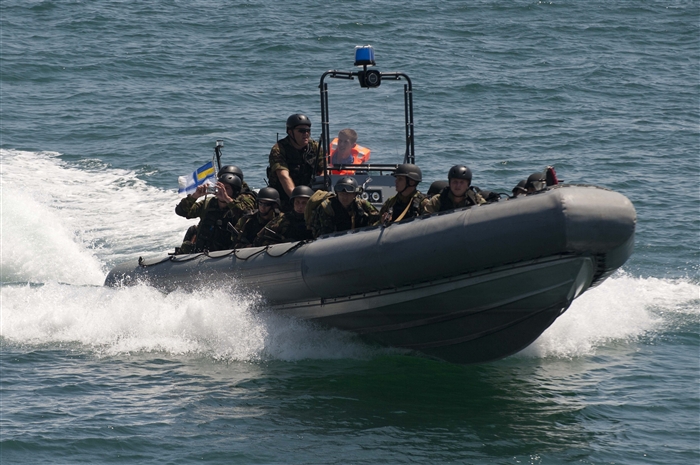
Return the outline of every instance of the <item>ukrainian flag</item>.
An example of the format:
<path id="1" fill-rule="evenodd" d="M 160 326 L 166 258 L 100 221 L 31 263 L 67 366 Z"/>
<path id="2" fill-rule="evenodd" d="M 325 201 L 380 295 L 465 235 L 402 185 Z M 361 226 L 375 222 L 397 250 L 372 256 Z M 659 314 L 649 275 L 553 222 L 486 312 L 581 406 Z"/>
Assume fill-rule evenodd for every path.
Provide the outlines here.
<path id="1" fill-rule="evenodd" d="M 214 180 L 216 176 L 216 172 L 214 166 L 213 161 L 210 161 L 193 172 L 191 176 L 181 176 L 178 178 L 179 188 L 178 193 L 185 193 L 189 194 L 195 191 L 196 188 L 210 180 Z"/>

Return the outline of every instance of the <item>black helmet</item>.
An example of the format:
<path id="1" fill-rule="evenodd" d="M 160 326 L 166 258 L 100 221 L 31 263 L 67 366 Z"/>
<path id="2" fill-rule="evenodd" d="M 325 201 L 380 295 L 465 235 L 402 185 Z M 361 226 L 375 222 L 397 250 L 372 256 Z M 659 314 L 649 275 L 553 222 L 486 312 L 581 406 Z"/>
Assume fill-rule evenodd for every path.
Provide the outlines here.
<path id="1" fill-rule="evenodd" d="M 528 180 L 524 179 L 518 182 L 518 183 L 512 190 L 513 193 L 519 192 L 522 193 L 526 193 L 527 191 L 526 189 L 527 181 Z"/>
<path id="2" fill-rule="evenodd" d="M 455 165 L 449 170 L 448 175 L 448 180 L 455 179 L 463 179 L 471 182 L 472 178 L 472 174 L 470 169 L 466 166 L 462 165 Z"/>
<path id="3" fill-rule="evenodd" d="M 541 172 L 536 172 L 531 174 L 528 178 L 526 182 L 526 188 L 533 188 L 537 191 L 543 190 L 546 186 L 546 177 L 545 173 Z"/>
<path id="4" fill-rule="evenodd" d="M 307 186 L 302 185 L 294 188 L 290 197 L 290 199 L 293 199 L 298 197 L 301 198 L 310 198 L 313 194 L 315 192 L 311 188 Z"/>
<path id="5" fill-rule="evenodd" d="M 400 164 L 396 169 L 392 175 L 396 177 L 397 176 L 405 176 L 412 180 L 416 181 L 419 184 L 422 180 L 422 173 L 419 167 L 414 164 Z"/>
<path id="6" fill-rule="evenodd" d="M 440 180 L 439 181 L 435 181 L 431 184 L 429 189 L 427 193 L 428 196 L 432 196 L 440 193 L 443 189 L 449 185 L 448 181 Z"/>
<path id="7" fill-rule="evenodd" d="M 237 176 L 233 174 L 229 173 L 223 173 L 218 176 L 218 181 L 222 183 L 227 184 L 231 186 L 234 194 L 235 195 L 239 194 L 242 188 L 242 183 L 241 179 Z"/>
<path id="8" fill-rule="evenodd" d="M 287 120 L 286 125 L 287 129 L 293 129 L 300 125 L 307 125 L 311 128 L 311 123 L 310 119 L 306 116 L 302 114 L 294 114 L 289 116 Z"/>
<path id="9" fill-rule="evenodd" d="M 225 173 L 229 173 L 237 176 L 243 181 L 244 179 L 242 170 L 238 167 L 233 165 L 224 165 L 219 171 L 219 175 L 221 175 Z"/>
<path id="10" fill-rule="evenodd" d="M 257 195 L 257 202 L 267 202 L 276 203 L 279 207 L 280 203 L 280 196 L 277 190 L 271 187 L 267 187 L 260 189 Z"/>
<path id="11" fill-rule="evenodd" d="M 358 185 L 357 181 L 353 177 L 347 176 L 339 179 L 336 183 L 333 190 L 337 193 L 339 192 L 360 193 L 362 189 Z"/>

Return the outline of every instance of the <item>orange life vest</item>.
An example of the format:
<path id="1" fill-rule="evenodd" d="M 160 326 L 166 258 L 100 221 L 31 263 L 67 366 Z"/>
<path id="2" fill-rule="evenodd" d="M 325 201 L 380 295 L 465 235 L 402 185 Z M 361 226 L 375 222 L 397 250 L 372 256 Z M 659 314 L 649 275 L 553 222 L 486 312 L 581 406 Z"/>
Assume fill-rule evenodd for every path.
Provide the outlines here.
<path id="1" fill-rule="evenodd" d="M 370 149 L 361 146 L 356 144 L 351 148 L 352 159 L 352 164 L 366 164 L 369 162 L 370 154 Z M 330 160 L 332 160 L 336 152 L 338 143 L 338 138 L 334 138 L 331 143 L 330 152 Z M 331 174 L 344 175 L 354 175 L 356 171 L 352 170 L 331 170 Z"/>

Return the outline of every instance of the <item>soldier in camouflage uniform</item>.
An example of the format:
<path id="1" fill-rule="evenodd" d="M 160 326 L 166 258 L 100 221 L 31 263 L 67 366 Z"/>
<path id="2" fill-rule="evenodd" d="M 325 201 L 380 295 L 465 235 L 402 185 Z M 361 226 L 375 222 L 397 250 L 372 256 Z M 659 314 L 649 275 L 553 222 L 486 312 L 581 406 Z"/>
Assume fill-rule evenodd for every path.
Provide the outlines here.
<path id="1" fill-rule="evenodd" d="M 380 211 L 380 216 L 382 223 L 386 226 L 393 222 L 418 216 L 422 213 L 421 203 L 427 198 L 417 190 L 417 186 L 422 180 L 422 173 L 419 167 L 413 164 L 400 164 L 392 175 L 395 177 L 395 187 L 397 194 L 391 197 L 385 202 Z"/>
<path id="2" fill-rule="evenodd" d="M 255 211 L 256 203 L 256 193 L 250 189 L 248 185 L 244 180 L 244 176 L 242 170 L 236 166 L 232 165 L 225 165 L 218 171 L 218 176 L 228 173 L 235 175 L 241 180 L 242 184 L 241 190 L 233 206 L 232 207 L 236 216 L 236 221 L 231 222 L 232 226 L 245 214 Z"/>
<path id="3" fill-rule="evenodd" d="M 196 201 L 207 194 L 207 185 L 198 186 L 195 192 L 182 199 L 175 209 L 175 213 L 188 219 L 195 218 L 201 218 L 194 234 L 189 230 L 181 247 L 177 248 L 175 254 L 208 251 L 224 250 L 232 248 L 230 233 L 227 229 L 228 223 L 235 224 L 242 215 L 254 209 L 254 198 L 250 195 L 241 195 L 242 181 L 235 175 L 229 173 L 219 174 L 214 196 L 206 198 L 202 201 Z"/>
<path id="4" fill-rule="evenodd" d="M 469 168 L 463 165 L 455 165 L 450 170 L 448 174 L 449 185 L 443 189 L 440 193 L 424 201 L 422 206 L 426 213 L 432 213 L 450 210 L 467 206 L 478 205 L 486 203 L 482 196 L 471 186 L 472 174 Z"/>
<path id="5" fill-rule="evenodd" d="M 295 187 L 300 185 L 311 186 L 314 177 L 323 172 L 325 165 L 325 159 L 318 143 L 310 138 L 311 121 L 303 114 L 294 114 L 287 119 L 286 128 L 287 136 L 278 142 L 272 147 L 269 157 L 268 177 L 270 186 L 276 189 L 280 193 L 281 208 L 284 212 L 292 209 L 289 201 L 289 197 Z"/>
<path id="6" fill-rule="evenodd" d="M 361 189 L 353 177 L 341 177 L 334 186 L 335 195 L 324 200 L 313 212 L 310 219 L 309 225 L 315 238 L 324 234 L 349 230 L 376 224 L 380 218 L 376 209 L 367 201 L 358 197 Z"/>
<path id="7" fill-rule="evenodd" d="M 280 214 L 279 216 L 273 219 L 259 232 L 258 237 L 255 242 L 256 245 L 269 245 L 279 243 L 308 240 L 312 240 L 313 236 L 311 232 L 307 227 L 304 214 L 309 198 L 313 195 L 314 191 L 309 186 L 296 186 L 290 198 L 293 204 L 293 210 L 289 212 Z"/>
<path id="8" fill-rule="evenodd" d="M 261 245 L 259 236 L 269 222 L 278 216 L 277 207 L 279 207 L 279 193 L 271 187 L 267 187 L 260 190 L 257 197 L 258 208 L 256 212 L 250 213 L 242 217 L 235 226 L 235 237 L 231 237 L 235 244 L 235 248 L 243 248 Z"/>

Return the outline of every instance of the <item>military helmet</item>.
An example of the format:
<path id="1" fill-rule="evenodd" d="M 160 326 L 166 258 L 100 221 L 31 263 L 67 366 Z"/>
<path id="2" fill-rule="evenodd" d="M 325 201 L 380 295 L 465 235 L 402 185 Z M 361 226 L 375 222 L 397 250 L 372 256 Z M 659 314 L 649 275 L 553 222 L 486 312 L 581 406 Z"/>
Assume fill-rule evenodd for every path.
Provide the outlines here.
<path id="1" fill-rule="evenodd" d="M 302 114 L 294 114 L 289 116 L 286 122 L 286 126 L 288 130 L 293 129 L 298 126 L 303 125 L 307 125 L 311 128 L 311 123 L 310 119 L 306 116 Z"/>
<path id="2" fill-rule="evenodd" d="M 536 172 L 531 174 L 528 178 L 526 182 L 526 188 L 533 188 L 537 191 L 543 190 L 546 186 L 546 174 L 543 172 Z"/>
<path id="3" fill-rule="evenodd" d="M 517 192 L 521 192 L 524 193 L 528 191 L 526 189 L 527 181 L 528 180 L 524 179 L 518 182 L 518 183 L 512 190 L 513 193 Z"/>
<path id="4" fill-rule="evenodd" d="M 448 175 L 448 180 L 455 179 L 463 179 L 471 182 L 472 178 L 472 174 L 470 169 L 466 166 L 462 165 L 455 165 L 449 170 Z"/>
<path id="5" fill-rule="evenodd" d="M 405 176 L 412 180 L 416 181 L 419 184 L 422 180 L 422 173 L 420 168 L 414 164 L 400 164 L 396 169 L 392 175 L 396 177 L 397 176 Z"/>
<path id="6" fill-rule="evenodd" d="M 233 174 L 229 173 L 223 173 L 218 176 L 218 181 L 222 183 L 227 184 L 231 186 L 234 194 L 235 195 L 239 194 L 242 188 L 242 183 L 241 179 L 237 176 Z"/>
<path id="7" fill-rule="evenodd" d="M 314 191 L 310 187 L 303 185 L 294 188 L 290 197 L 290 199 L 293 199 L 298 197 L 301 198 L 309 198 L 313 195 Z"/>
<path id="8" fill-rule="evenodd" d="M 244 178 L 242 170 L 238 167 L 234 165 L 224 165 L 219 171 L 219 175 L 221 175 L 225 173 L 229 173 L 238 176 L 243 182 Z"/>
<path id="9" fill-rule="evenodd" d="M 257 202 L 265 202 L 276 203 L 279 207 L 280 203 L 280 196 L 277 190 L 271 187 L 267 187 L 260 189 L 257 195 Z"/>
<path id="10" fill-rule="evenodd" d="M 339 179 L 336 183 L 333 190 L 337 193 L 342 192 L 356 193 L 360 193 L 361 189 L 358 184 L 354 177 L 346 176 Z"/>
<path id="11" fill-rule="evenodd" d="M 448 181 L 440 180 L 436 181 L 434 181 L 430 186 L 428 191 L 426 195 L 431 196 L 438 194 L 446 187 L 449 185 Z"/>

